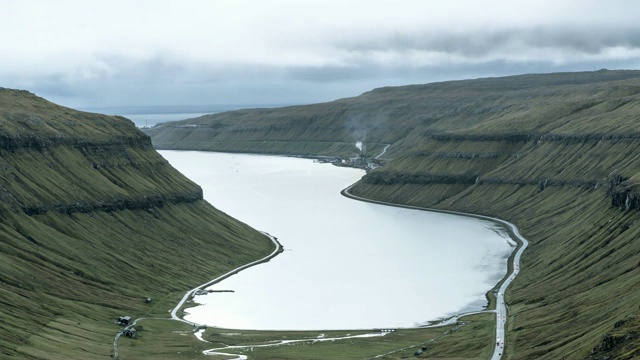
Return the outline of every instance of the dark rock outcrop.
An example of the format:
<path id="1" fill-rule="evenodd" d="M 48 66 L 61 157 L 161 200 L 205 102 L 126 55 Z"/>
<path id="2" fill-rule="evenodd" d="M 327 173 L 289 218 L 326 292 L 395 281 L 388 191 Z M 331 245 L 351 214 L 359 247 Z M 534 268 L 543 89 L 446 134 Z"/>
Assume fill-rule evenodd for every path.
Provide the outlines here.
<path id="1" fill-rule="evenodd" d="M 110 212 L 120 210 L 145 210 L 170 204 L 191 203 L 196 201 L 203 200 L 203 194 L 201 189 L 190 194 L 181 193 L 157 195 L 153 196 L 147 196 L 140 198 L 115 198 L 102 200 L 98 199 L 94 202 L 78 202 L 70 204 L 52 204 L 44 206 L 23 206 L 24 213 L 28 215 L 40 215 L 45 214 L 49 211 L 54 211 L 65 214 L 82 213 L 89 213 L 93 211 L 99 211 Z"/>

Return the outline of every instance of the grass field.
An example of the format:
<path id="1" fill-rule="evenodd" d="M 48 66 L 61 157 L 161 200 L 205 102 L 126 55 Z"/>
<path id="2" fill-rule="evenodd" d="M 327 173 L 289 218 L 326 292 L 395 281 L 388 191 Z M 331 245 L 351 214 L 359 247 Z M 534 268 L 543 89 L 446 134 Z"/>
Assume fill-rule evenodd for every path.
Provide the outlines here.
<path id="1" fill-rule="evenodd" d="M 481 314 L 464 317 L 458 325 L 425 329 L 398 329 L 381 337 L 349 338 L 348 337 L 372 332 L 363 330 L 325 331 L 262 331 L 207 328 L 203 335 L 204 342 L 197 340 L 190 326 L 168 320 L 144 320 L 140 322 L 142 329 L 136 339 L 124 339 L 120 344 L 120 354 L 122 359 L 224 359 L 224 356 L 206 356 L 201 353 L 205 350 L 219 348 L 221 353 L 244 354 L 256 359 L 358 359 L 379 357 L 381 359 L 398 359 L 412 357 L 415 352 L 425 346 L 425 350 L 418 358 L 452 358 L 481 359 L 489 357 L 493 349 L 493 314 Z M 259 346 L 294 340 L 302 340 L 283 345 L 264 347 Z M 224 350 L 225 346 L 246 346 L 246 348 Z M 324 338 L 342 338 L 346 339 L 329 341 L 318 341 Z"/>

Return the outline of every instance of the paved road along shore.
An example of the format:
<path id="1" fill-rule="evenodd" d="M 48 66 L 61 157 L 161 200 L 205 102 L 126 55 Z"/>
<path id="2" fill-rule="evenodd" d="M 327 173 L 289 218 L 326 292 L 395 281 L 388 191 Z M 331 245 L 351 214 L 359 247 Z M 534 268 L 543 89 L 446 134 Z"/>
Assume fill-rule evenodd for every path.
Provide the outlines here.
<path id="1" fill-rule="evenodd" d="M 419 210 L 430 211 L 449 214 L 467 216 L 495 222 L 504 225 L 516 239 L 520 243 L 513 257 L 513 267 L 503 279 L 503 281 L 496 294 L 496 334 L 494 350 L 491 360 L 500 360 L 504 351 L 506 344 L 506 333 L 505 329 L 507 320 L 507 307 L 504 300 L 504 293 L 508 287 L 518 274 L 520 269 L 520 259 L 522 254 L 528 245 L 528 241 L 521 236 L 516 226 L 511 223 L 501 219 L 480 215 L 451 211 L 434 209 L 405 205 L 401 205 L 372 200 L 353 195 L 348 191 L 355 185 L 352 185 L 341 191 L 344 196 L 354 199 L 384 205 L 395 206 Z"/>

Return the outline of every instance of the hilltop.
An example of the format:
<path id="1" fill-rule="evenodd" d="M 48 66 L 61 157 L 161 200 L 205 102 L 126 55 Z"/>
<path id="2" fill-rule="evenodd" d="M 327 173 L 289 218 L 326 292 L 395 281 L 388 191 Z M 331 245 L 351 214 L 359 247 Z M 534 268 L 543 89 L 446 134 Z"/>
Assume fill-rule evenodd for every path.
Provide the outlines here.
<path id="1" fill-rule="evenodd" d="M 144 131 L 152 137 L 155 149 L 192 149 L 218 151 L 250 151 L 260 153 L 306 155 L 348 155 L 356 152 L 355 143 L 361 141 L 367 143 L 374 154 L 378 144 L 393 144 L 389 154 L 401 154 L 420 144 L 425 135 L 464 132 L 474 128 L 476 133 L 501 135 L 576 132 L 596 133 L 609 131 L 608 125 L 591 118 L 587 121 L 574 122 L 570 114 L 592 109 L 588 113 L 605 113 L 609 110 L 592 102 L 600 98 L 610 101 L 638 93 L 637 80 L 640 75 L 638 71 L 598 71 L 598 72 L 531 75 L 457 81 L 376 89 L 358 96 L 325 103 L 279 108 L 247 109 L 202 116 L 197 118 L 160 124 Z M 634 126 L 633 122 L 620 124 L 616 132 L 623 133 Z M 610 110 L 618 105 L 610 103 Z"/>
<path id="2" fill-rule="evenodd" d="M 174 169 L 152 147 L 150 139 L 125 118 L 82 112 L 56 105 L 26 91 L 0 88 L 0 273 L 0 357 L 31 359 L 110 359 L 113 348 L 113 337 L 122 328 L 113 322 L 115 318 L 126 315 L 167 317 L 167 310 L 174 306 L 186 291 L 231 269 L 259 258 L 271 252 L 273 245 L 267 237 L 221 212 L 202 199 L 202 189 Z"/>
<path id="3" fill-rule="evenodd" d="M 351 190 L 354 194 L 381 201 L 496 216 L 516 224 L 531 244 L 522 258 L 521 274 L 506 295 L 509 311 L 507 359 L 633 357 L 640 344 L 633 330 L 617 324 L 635 324 L 638 315 L 640 298 L 639 241 L 640 165 L 640 71 L 602 71 L 524 75 L 376 89 L 358 96 L 319 104 L 271 109 L 246 109 L 163 124 L 147 130 L 157 149 L 183 149 L 315 156 L 324 155 L 347 157 L 356 153 L 355 142 L 363 141 L 373 156 L 387 144 L 391 146 L 382 158 L 386 165 L 369 173 Z M 606 340 L 615 332 L 616 341 Z"/>

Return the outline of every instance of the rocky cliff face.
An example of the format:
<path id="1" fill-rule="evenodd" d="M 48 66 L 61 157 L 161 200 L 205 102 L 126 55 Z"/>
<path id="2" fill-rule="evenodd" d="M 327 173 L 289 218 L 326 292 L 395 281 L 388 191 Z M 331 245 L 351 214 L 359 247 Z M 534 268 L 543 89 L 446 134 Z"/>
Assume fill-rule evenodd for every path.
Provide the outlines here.
<path id="1" fill-rule="evenodd" d="M 124 118 L 77 112 L 54 106 L 28 92 L 4 89 L 0 93 L 0 130 L 1 172 L 4 176 L 0 180 L 0 198 L 5 200 L 2 205 L 12 211 L 21 210 L 29 214 L 43 214 L 50 210 L 67 213 L 103 210 L 143 209 L 168 203 L 202 200 L 201 189 L 183 176 L 180 180 L 180 186 L 174 188 L 175 184 L 147 183 L 130 179 L 127 173 L 137 172 L 141 175 L 148 171 L 156 173 L 171 172 L 171 168 L 166 161 L 156 154 L 151 145 L 150 139 L 136 129 L 132 122 Z"/>
<path id="2" fill-rule="evenodd" d="M 635 345 L 635 341 L 640 333 L 638 330 L 640 321 L 637 316 L 632 317 L 614 322 L 613 329 L 602 336 L 598 345 L 593 348 L 591 354 L 584 360 L 605 360 L 614 359 L 623 360 L 636 358 L 640 353 L 640 349 Z"/>
<path id="3" fill-rule="evenodd" d="M 28 92 L 0 88 L 0 305 L 0 357 L 108 359 L 112 350 L 113 336 L 119 328 L 112 320 L 121 315 L 166 317 L 167 308 L 181 296 L 182 292 L 238 266 L 268 254 L 274 246 L 262 234 L 220 212 L 202 200 L 202 189 L 171 167 L 152 147 L 149 138 L 125 118 L 80 112 L 55 105 Z M 166 299 L 159 305 L 143 303 L 145 297 Z"/>
<path id="4" fill-rule="evenodd" d="M 640 210 L 640 184 L 633 180 L 626 177 L 619 176 L 614 178 L 610 185 L 607 193 L 611 196 L 611 204 L 612 206 L 624 211 L 633 210 Z"/>

